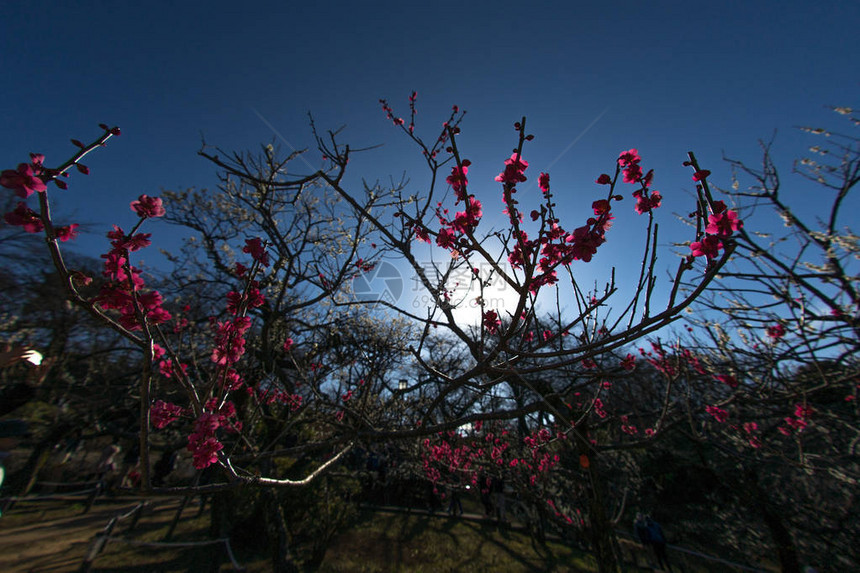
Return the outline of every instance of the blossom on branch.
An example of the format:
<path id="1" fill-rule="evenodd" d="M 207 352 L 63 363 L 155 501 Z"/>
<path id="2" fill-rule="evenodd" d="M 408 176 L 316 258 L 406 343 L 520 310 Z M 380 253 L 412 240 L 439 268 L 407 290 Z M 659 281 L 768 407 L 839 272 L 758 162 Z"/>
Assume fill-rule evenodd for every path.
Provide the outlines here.
<path id="1" fill-rule="evenodd" d="M 657 190 L 651 192 L 650 196 L 645 195 L 642 190 L 636 190 L 633 194 L 637 201 L 634 208 L 637 214 L 643 214 L 661 206 L 662 196 Z"/>
<path id="2" fill-rule="evenodd" d="M 162 400 L 158 400 L 150 407 L 150 415 L 153 426 L 158 429 L 162 429 L 172 422 L 179 418 L 182 412 L 182 408 L 174 404 L 165 402 Z"/>
<path id="3" fill-rule="evenodd" d="M 781 324 L 775 324 L 766 328 L 766 333 L 768 337 L 775 341 L 779 340 L 785 336 L 786 332 L 785 327 Z"/>
<path id="4" fill-rule="evenodd" d="M 5 170 L 0 173 L 0 185 L 7 188 L 14 190 L 19 197 L 26 198 L 30 196 L 33 192 L 43 192 L 47 190 L 45 183 L 38 175 L 41 172 L 40 165 L 34 164 L 21 163 L 16 170 Z"/>
<path id="5" fill-rule="evenodd" d="M 243 252 L 251 255 L 253 259 L 264 267 L 268 267 L 270 263 L 268 253 L 265 246 L 260 238 L 246 239 L 245 244 L 246 243 L 242 250 Z"/>
<path id="6" fill-rule="evenodd" d="M 69 224 L 71 225 L 60 227 L 56 227 L 55 230 L 56 238 L 62 242 L 65 242 L 74 239 L 78 236 L 77 228 L 80 225 L 76 224 Z"/>
<path id="7" fill-rule="evenodd" d="M 706 256 L 708 260 L 714 259 L 718 256 L 719 250 L 724 247 L 717 237 L 711 235 L 707 235 L 700 241 L 694 242 L 690 245 L 693 257 Z"/>
<path id="8" fill-rule="evenodd" d="M 10 225 L 23 227 L 24 231 L 31 233 L 37 233 L 43 230 L 44 226 L 38 214 L 27 206 L 24 202 L 19 202 L 16 208 L 12 211 L 4 215 L 4 220 Z"/>
<path id="9" fill-rule="evenodd" d="M 713 235 L 728 236 L 732 235 L 734 231 L 737 231 L 743 227 L 743 222 L 739 220 L 736 212 L 731 210 L 727 210 L 709 216 L 709 223 L 705 230 L 709 234 Z"/>
<path id="10" fill-rule="evenodd" d="M 166 212 L 162 204 L 162 199 L 155 197 L 150 197 L 143 193 L 137 200 L 131 202 L 130 207 L 134 211 L 142 218 L 152 218 L 164 216 Z"/>
<path id="11" fill-rule="evenodd" d="M 446 178 L 446 182 L 451 186 L 455 193 L 457 198 L 457 203 L 466 200 L 466 187 L 468 183 L 467 174 L 470 163 L 468 160 L 464 160 L 461 167 L 456 166 L 452 167 L 451 174 Z"/>
<path id="12" fill-rule="evenodd" d="M 731 388 L 737 388 L 739 383 L 736 377 L 732 375 L 728 374 L 718 374 L 714 376 L 715 380 L 716 380 L 725 384 Z"/>
<path id="13" fill-rule="evenodd" d="M 720 423 L 724 423 L 728 418 L 728 412 L 725 410 L 716 406 L 708 405 L 706 407 L 706 411 L 710 414 Z"/>
<path id="14" fill-rule="evenodd" d="M 499 317 L 496 311 L 492 310 L 488 310 L 483 313 L 483 324 L 488 333 L 492 335 L 497 333 L 501 324 Z"/>
<path id="15" fill-rule="evenodd" d="M 538 183 L 539 181 L 539 187 L 544 194 L 548 194 L 550 187 L 550 177 L 548 173 L 544 173 L 542 172 L 539 176 Z"/>
<path id="16" fill-rule="evenodd" d="M 515 186 L 517 183 L 526 181 L 527 177 L 523 173 L 528 167 L 528 162 L 523 159 L 515 152 L 509 159 L 505 160 L 505 170 L 495 177 L 495 181 L 504 183 L 508 185 Z M 548 175 L 546 181 L 548 185 Z"/>

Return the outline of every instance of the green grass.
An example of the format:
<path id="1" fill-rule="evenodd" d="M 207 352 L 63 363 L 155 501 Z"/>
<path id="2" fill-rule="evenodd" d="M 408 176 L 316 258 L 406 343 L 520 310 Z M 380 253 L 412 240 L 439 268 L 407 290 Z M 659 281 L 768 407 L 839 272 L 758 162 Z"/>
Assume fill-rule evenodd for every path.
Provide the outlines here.
<path id="1" fill-rule="evenodd" d="M 558 543 L 549 542 L 544 545 L 533 542 L 528 535 L 484 522 L 463 520 L 454 518 L 396 513 L 372 513 L 366 512 L 350 530 L 337 538 L 327 552 L 320 572 L 364 572 L 368 573 L 401 571 L 422 572 L 469 571 L 550 572 L 596 572 L 596 564 L 590 555 Z"/>
<path id="2" fill-rule="evenodd" d="M 553 540 L 539 544 L 523 531 L 497 525 L 489 521 L 454 518 L 438 514 L 374 511 L 363 509 L 353 524 L 330 543 L 319 570 L 326 573 L 441 572 L 451 571 L 488 572 L 596 572 L 598 567 L 590 553 Z M 93 572 L 117 572 L 134 573 L 196 571 L 233 571 L 222 545 L 190 548 L 140 547 L 123 543 L 110 543 L 94 563 Z M 20 504 L 3 518 L 0 529 L 12 529 L 30 523 L 67 518 L 83 518 L 79 504 Z M 158 508 L 145 513 L 133 532 L 127 532 L 125 522 L 114 533 L 139 542 L 161 542 L 178 505 L 176 501 L 161 500 L 155 503 Z M 209 518 L 208 511 L 199 517 L 196 502 L 187 507 L 171 541 L 179 543 L 208 540 Z M 233 549 L 237 560 L 250 573 L 271 571 L 270 556 L 242 548 L 234 540 Z M 689 573 L 713 573 L 730 571 L 724 566 L 670 551 L 670 559 Z M 621 540 L 619 544 L 628 561 L 635 559 L 645 565 L 651 553 L 636 544 Z M 90 544 L 88 540 L 77 545 L 68 561 L 78 565 Z M 101 528 L 110 517 L 103 509 L 97 519 Z M 295 547 L 300 556 L 307 556 L 307 547 Z M 625 569 L 626 573 L 641 570 L 630 563 Z"/>

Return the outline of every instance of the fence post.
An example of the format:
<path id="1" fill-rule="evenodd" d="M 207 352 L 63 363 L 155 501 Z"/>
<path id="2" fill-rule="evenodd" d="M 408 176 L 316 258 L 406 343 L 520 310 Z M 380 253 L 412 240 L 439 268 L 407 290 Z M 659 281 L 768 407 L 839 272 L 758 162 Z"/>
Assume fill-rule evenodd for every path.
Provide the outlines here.
<path id="1" fill-rule="evenodd" d="M 103 482 L 99 481 L 96 485 L 92 493 L 88 499 L 83 514 L 88 513 L 91 509 L 95 501 L 98 496 L 102 491 L 103 487 Z"/>
<path id="2" fill-rule="evenodd" d="M 132 516 L 132 519 L 127 529 L 127 532 L 130 532 L 135 529 L 141 517 L 144 510 L 149 507 L 150 503 L 149 501 L 144 501 L 139 504 L 136 507 Z"/>
<path id="3" fill-rule="evenodd" d="M 169 541 L 171 538 L 179 522 L 182 513 L 184 509 L 189 502 L 191 496 L 184 496 L 179 506 L 168 530 L 163 539 L 163 541 Z"/>
<path id="4" fill-rule="evenodd" d="M 79 573 L 89 573 L 96 558 L 103 549 L 117 522 L 117 518 L 113 517 L 109 522 L 103 531 L 95 536 L 93 543 L 79 570 Z"/>

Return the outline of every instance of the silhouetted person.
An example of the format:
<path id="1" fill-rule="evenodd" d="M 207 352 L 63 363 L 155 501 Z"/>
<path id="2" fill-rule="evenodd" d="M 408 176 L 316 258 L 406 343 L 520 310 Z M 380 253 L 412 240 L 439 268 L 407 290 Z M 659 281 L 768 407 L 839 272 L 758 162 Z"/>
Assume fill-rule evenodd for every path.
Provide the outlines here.
<path id="1" fill-rule="evenodd" d="M 496 515 L 499 523 L 504 523 L 506 520 L 506 512 L 504 491 L 505 485 L 504 479 L 500 477 L 494 477 L 491 483 L 491 487 L 493 495 L 493 500 L 495 507 Z"/>
<path id="2" fill-rule="evenodd" d="M 650 538 L 645 517 L 643 513 L 639 512 L 636 515 L 633 526 L 635 538 L 643 547 L 647 553 L 647 546 L 650 545 Z M 645 559 L 648 564 L 648 558 L 646 554 Z M 636 561 L 638 566 L 638 555 Z"/>
<path id="3" fill-rule="evenodd" d="M 166 450 L 154 465 L 152 479 L 152 486 L 159 487 L 163 486 L 166 478 L 174 469 L 178 455 L 176 451 Z"/>
<path id="4" fill-rule="evenodd" d="M 641 544 L 646 545 L 650 544 L 650 540 L 645 516 L 641 512 L 636 515 L 634 523 L 634 531 L 636 538 Z"/>
<path id="5" fill-rule="evenodd" d="M 484 473 L 480 473 L 478 477 L 478 485 L 482 504 L 484 508 L 484 516 L 488 518 L 492 515 L 493 510 L 490 487 L 491 487 L 491 482 Z"/>
<path id="6" fill-rule="evenodd" d="M 649 541 L 653 548 L 659 567 L 672 571 L 671 567 L 669 563 L 666 551 L 666 541 L 661 526 L 649 516 L 645 520 Z"/>
<path id="7" fill-rule="evenodd" d="M 459 515 L 463 516 L 463 511 L 460 494 L 460 484 L 458 476 L 454 475 L 452 478 L 452 482 L 449 488 L 450 496 L 449 505 L 447 511 L 449 515 L 457 516 L 459 510 Z"/>
<path id="8" fill-rule="evenodd" d="M 437 510 L 441 510 L 442 507 L 437 494 L 437 489 L 435 483 L 428 481 L 426 487 L 428 509 L 431 514 L 434 514 Z"/>

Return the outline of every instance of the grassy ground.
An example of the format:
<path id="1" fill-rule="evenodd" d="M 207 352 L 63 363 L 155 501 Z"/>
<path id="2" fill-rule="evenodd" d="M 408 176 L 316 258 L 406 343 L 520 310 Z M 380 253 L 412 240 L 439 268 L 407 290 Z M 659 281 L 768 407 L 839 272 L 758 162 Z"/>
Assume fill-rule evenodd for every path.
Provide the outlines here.
<path id="1" fill-rule="evenodd" d="M 367 573 L 405 571 L 415 572 L 482 571 L 537 572 L 584 572 L 597 571 L 592 556 L 558 543 L 536 544 L 526 535 L 487 522 L 397 513 L 368 513 L 364 514 L 356 525 L 338 538 L 328 550 L 320 572 L 363 572 Z"/>
<path id="2" fill-rule="evenodd" d="M 134 508 L 138 500 L 100 499 L 88 514 L 83 513 L 84 504 L 75 502 L 21 502 L 4 514 L 0 522 L 0 570 L 10 573 L 29 571 L 57 572 L 78 570 L 89 550 L 96 534 L 100 533 L 111 519 Z M 141 572 L 164 571 L 191 571 L 206 570 L 200 566 L 218 556 L 219 562 L 225 559 L 223 549 L 203 548 L 157 548 L 137 547 L 117 542 L 108 543 L 95 561 L 92 571 L 137 571 Z M 114 535 L 137 542 L 162 541 L 179 505 L 176 500 L 153 501 L 153 507 L 144 512 L 134 531 L 127 531 L 131 520 L 120 521 L 113 531 Z M 205 540 L 208 527 L 208 514 L 196 519 L 194 509 L 186 510 L 171 541 Z"/>
<path id="3" fill-rule="evenodd" d="M 356 522 L 330 544 L 319 570 L 328 573 L 367 572 L 427 572 L 466 571 L 471 572 L 594 572 L 597 568 L 591 554 L 558 542 L 536 543 L 524 532 L 472 516 L 474 519 L 450 518 L 443 514 L 409 513 L 364 509 Z M 82 514 L 83 504 L 72 502 L 20 503 L 0 519 L 0 568 L 4 573 L 77 571 L 92 544 L 93 537 L 101 532 L 111 517 L 127 512 L 138 502 L 131 499 L 100 499 L 88 514 Z M 110 542 L 94 562 L 92 571 L 136 573 L 233 570 L 223 545 L 196 547 L 156 547 Z M 180 504 L 176 499 L 154 500 L 133 531 L 127 531 L 130 520 L 120 521 L 113 534 L 135 543 L 161 542 Z M 209 514 L 198 515 L 197 502 L 192 502 L 185 509 L 171 542 L 182 543 L 208 540 Z M 732 569 L 669 552 L 675 568 L 686 573 L 716 573 Z M 233 547 L 237 561 L 250 573 L 270 571 L 269 556 L 246 552 L 240 547 Z M 637 545 L 621 541 L 621 547 L 628 561 L 637 560 L 642 567 L 628 565 L 624 571 L 648 571 L 649 554 Z"/>

